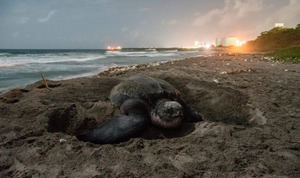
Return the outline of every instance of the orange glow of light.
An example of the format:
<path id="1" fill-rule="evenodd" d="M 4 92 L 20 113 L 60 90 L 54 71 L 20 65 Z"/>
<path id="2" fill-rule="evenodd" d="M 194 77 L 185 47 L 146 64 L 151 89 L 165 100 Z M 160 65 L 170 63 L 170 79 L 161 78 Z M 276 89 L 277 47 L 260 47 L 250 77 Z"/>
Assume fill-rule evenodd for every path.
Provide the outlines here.
<path id="1" fill-rule="evenodd" d="M 192 46 L 184 46 L 181 48 L 186 49 L 196 49 L 196 47 Z"/>
<path id="2" fill-rule="evenodd" d="M 113 51 L 116 50 L 121 50 L 123 48 L 120 46 L 116 46 L 118 47 L 112 46 L 107 46 L 107 50 Z"/>
<path id="3" fill-rule="evenodd" d="M 211 44 L 206 44 L 204 47 L 204 48 L 209 49 L 211 46 Z"/>
<path id="4" fill-rule="evenodd" d="M 237 40 L 235 46 L 239 47 L 244 45 L 246 42 L 247 41 L 243 41 Z"/>
<path id="5" fill-rule="evenodd" d="M 186 49 L 197 49 L 202 48 L 209 49 L 212 45 L 209 43 L 203 43 L 202 41 L 202 43 L 198 41 L 194 41 L 194 45 L 192 46 L 184 46 L 181 48 Z"/>

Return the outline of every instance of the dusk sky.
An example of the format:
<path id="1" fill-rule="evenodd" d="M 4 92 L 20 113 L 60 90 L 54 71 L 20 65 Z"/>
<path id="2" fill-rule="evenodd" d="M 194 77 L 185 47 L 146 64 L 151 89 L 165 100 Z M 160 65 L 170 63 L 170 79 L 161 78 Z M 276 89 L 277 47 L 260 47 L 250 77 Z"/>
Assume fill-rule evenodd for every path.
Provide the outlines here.
<path id="1" fill-rule="evenodd" d="M 187 45 L 192 45 L 195 40 L 214 43 L 216 37 L 235 36 L 243 40 L 254 39 L 260 32 L 268 30 L 273 27 L 275 22 L 281 22 L 290 27 L 295 27 L 300 21 L 300 0 L 192 0 L 73 0 L 0 0 L 0 48 L 91 48 L 106 48 L 107 45 L 120 45 L 124 47 L 148 47 L 152 46 L 163 47 L 169 47 Z"/>

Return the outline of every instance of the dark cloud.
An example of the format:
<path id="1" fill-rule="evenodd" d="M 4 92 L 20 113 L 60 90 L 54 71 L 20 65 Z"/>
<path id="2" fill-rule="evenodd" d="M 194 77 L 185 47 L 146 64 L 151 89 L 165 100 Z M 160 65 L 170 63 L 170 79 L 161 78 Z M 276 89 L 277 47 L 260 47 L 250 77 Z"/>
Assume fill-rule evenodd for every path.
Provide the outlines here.
<path id="1" fill-rule="evenodd" d="M 173 46 L 188 45 L 192 44 L 194 40 L 212 42 L 219 36 L 237 36 L 245 40 L 253 38 L 262 31 L 270 29 L 275 22 L 282 22 L 289 26 L 294 26 L 299 23 L 300 11 L 300 0 L 213 0 L 209 1 L 191 0 L 153 0 L 149 1 L 143 0 L 80 0 L 76 1 L 70 0 L 13 0 L 5 1 L 0 1 L 0 48 L 104 48 L 108 45 L 120 45 L 129 47 L 164 46 L 162 47 Z"/>

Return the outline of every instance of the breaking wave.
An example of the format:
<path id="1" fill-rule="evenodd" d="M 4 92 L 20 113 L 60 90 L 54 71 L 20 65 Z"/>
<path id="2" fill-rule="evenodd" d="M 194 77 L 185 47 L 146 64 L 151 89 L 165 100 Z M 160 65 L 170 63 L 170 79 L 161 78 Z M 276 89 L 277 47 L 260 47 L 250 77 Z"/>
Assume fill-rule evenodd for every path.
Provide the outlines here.
<path id="1" fill-rule="evenodd" d="M 115 56 L 132 57 L 152 57 L 169 56 L 175 56 L 177 51 L 173 51 L 169 52 L 169 51 L 164 52 L 150 51 L 131 52 L 117 51 L 107 51 L 106 54 L 108 56 Z"/>
<path id="2" fill-rule="evenodd" d="M 0 68 L 16 67 L 17 66 L 24 66 L 27 64 L 25 63 L 1 63 L 0 61 Z"/>
<path id="3" fill-rule="evenodd" d="M 65 79 L 90 76 L 95 75 L 100 72 L 114 66 L 126 66 L 150 63 L 157 64 L 160 62 L 186 58 L 187 57 L 203 54 L 203 52 L 198 52 L 188 53 L 183 51 L 171 50 L 163 50 L 165 51 L 151 49 L 139 50 L 132 49 L 120 51 L 110 51 L 95 49 L 97 50 L 37 50 L 33 49 L 25 50 L 2 50 L 0 52 L 0 92 L 4 90 L 16 87 L 25 86 L 25 85 L 41 79 L 40 74 L 42 71 L 49 80 L 58 79 Z"/>
<path id="4" fill-rule="evenodd" d="M 106 58 L 106 56 L 102 55 L 100 56 L 82 57 L 73 57 L 75 58 L 67 57 L 63 57 L 59 56 L 55 57 L 47 57 L 43 56 L 37 57 L 30 57 L 26 56 L 22 57 L 22 56 L 7 58 L 2 59 L 0 56 L 0 67 L 10 67 L 23 66 L 29 64 L 42 64 L 61 63 L 80 62 L 85 62 L 97 60 Z"/>
<path id="5" fill-rule="evenodd" d="M 37 61 L 38 60 L 32 61 L 30 62 L 33 63 L 56 63 L 73 62 L 84 62 L 96 60 L 105 58 L 107 57 L 102 55 L 100 56 L 86 57 L 72 58 L 66 57 L 68 58 L 58 57 L 60 58 L 46 59 L 40 59 Z"/>

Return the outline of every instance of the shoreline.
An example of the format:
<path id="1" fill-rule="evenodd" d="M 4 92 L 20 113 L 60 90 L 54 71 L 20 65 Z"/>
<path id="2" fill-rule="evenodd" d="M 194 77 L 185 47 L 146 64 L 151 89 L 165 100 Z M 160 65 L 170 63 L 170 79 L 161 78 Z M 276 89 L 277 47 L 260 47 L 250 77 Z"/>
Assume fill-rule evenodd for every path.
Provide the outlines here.
<path id="1" fill-rule="evenodd" d="M 204 57 L 193 57 L 180 60 L 166 62 L 160 65 L 155 65 L 144 64 L 138 67 L 122 67 L 112 68 L 93 77 L 85 77 L 55 81 L 48 81 L 49 91 L 40 80 L 21 89 L 15 89 L 0 95 L 0 168 L 0 176 L 7 177 L 41 176 L 46 177 L 53 176 L 80 177 L 107 176 L 158 177 L 195 176 L 212 177 L 249 177 L 262 176 L 277 177 L 281 176 L 296 177 L 300 175 L 298 155 L 300 147 L 299 142 L 300 128 L 300 96 L 296 94 L 300 89 L 300 64 L 285 64 L 277 62 L 258 54 L 233 54 Z M 186 123 L 176 130 L 163 130 L 149 125 L 138 137 L 122 143 L 110 145 L 98 145 L 78 141 L 74 135 L 79 132 L 93 128 L 120 113 L 119 109 L 112 106 L 108 98 L 112 88 L 126 78 L 137 73 L 141 73 L 167 81 L 180 91 L 182 97 L 186 103 L 204 115 L 204 121 L 195 123 Z M 23 164 L 22 171 L 17 167 Z"/>
<path id="2" fill-rule="evenodd" d="M 110 68 L 115 68 L 113 64 L 108 64 L 110 65 L 104 64 L 101 66 L 96 70 L 90 71 L 83 73 L 79 74 L 75 74 L 62 77 L 63 76 L 51 76 L 49 80 L 53 80 L 56 81 L 61 80 L 65 80 L 77 78 L 86 77 L 91 77 L 95 76 L 99 74 L 99 72 L 103 72 L 107 70 L 110 70 Z M 23 82 L 22 81 L 20 85 L 10 86 L 6 86 L 4 83 L 5 88 L 1 89 L 0 88 L 0 93 L 4 93 L 12 89 L 17 88 L 23 88 L 30 84 L 38 81 L 42 79 L 40 78 L 34 77 L 36 81 L 28 81 L 23 84 L 22 85 Z M 162 61 L 156 62 L 149 62 L 143 64 L 155 65 L 169 61 L 174 60 L 183 60 L 187 57 L 179 56 L 183 54 L 178 54 L 178 56 L 171 59 L 166 59 L 162 58 Z M 118 69 L 118 67 L 131 68 L 129 67 L 144 65 L 142 64 L 121 64 L 119 65 L 115 64 Z M 47 78 L 47 74 L 45 74 L 46 79 Z M 141 59 L 142 61 L 146 59 Z M 30 79 L 26 79 L 24 80 L 28 80 Z M 123 56 L 126 57 L 126 56 L 127 55 Z"/>
<path id="3" fill-rule="evenodd" d="M 199 56 L 190 56 L 192 57 L 188 57 L 179 59 L 174 59 L 156 62 L 151 62 L 143 64 L 137 64 L 118 66 L 109 67 L 106 69 L 100 72 L 88 72 L 93 74 L 86 75 L 86 73 L 74 75 L 75 76 L 69 76 L 59 79 L 57 79 L 57 77 L 54 79 L 50 79 L 48 80 L 55 81 L 60 81 L 73 79 L 87 77 L 95 77 L 102 73 L 111 72 L 114 70 L 127 71 L 128 70 L 137 69 L 145 67 L 148 67 L 160 65 L 172 61 L 184 60 L 190 58 L 197 57 Z M 43 79 L 41 79 L 34 82 L 30 82 L 21 86 L 15 87 L 8 87 L 2 90 L 0 90 L 0 95 L 5 93 L 11 90 L 16 89 L 24 88 L 28 85 L 35 83 L 41 80 Z M 45 76 L 46 78 L 47 80 L 47 76 Z M 200 56 L 202 56 L 201 54 Z M 115 71 L 117 72 L 119 71 Z"/>

